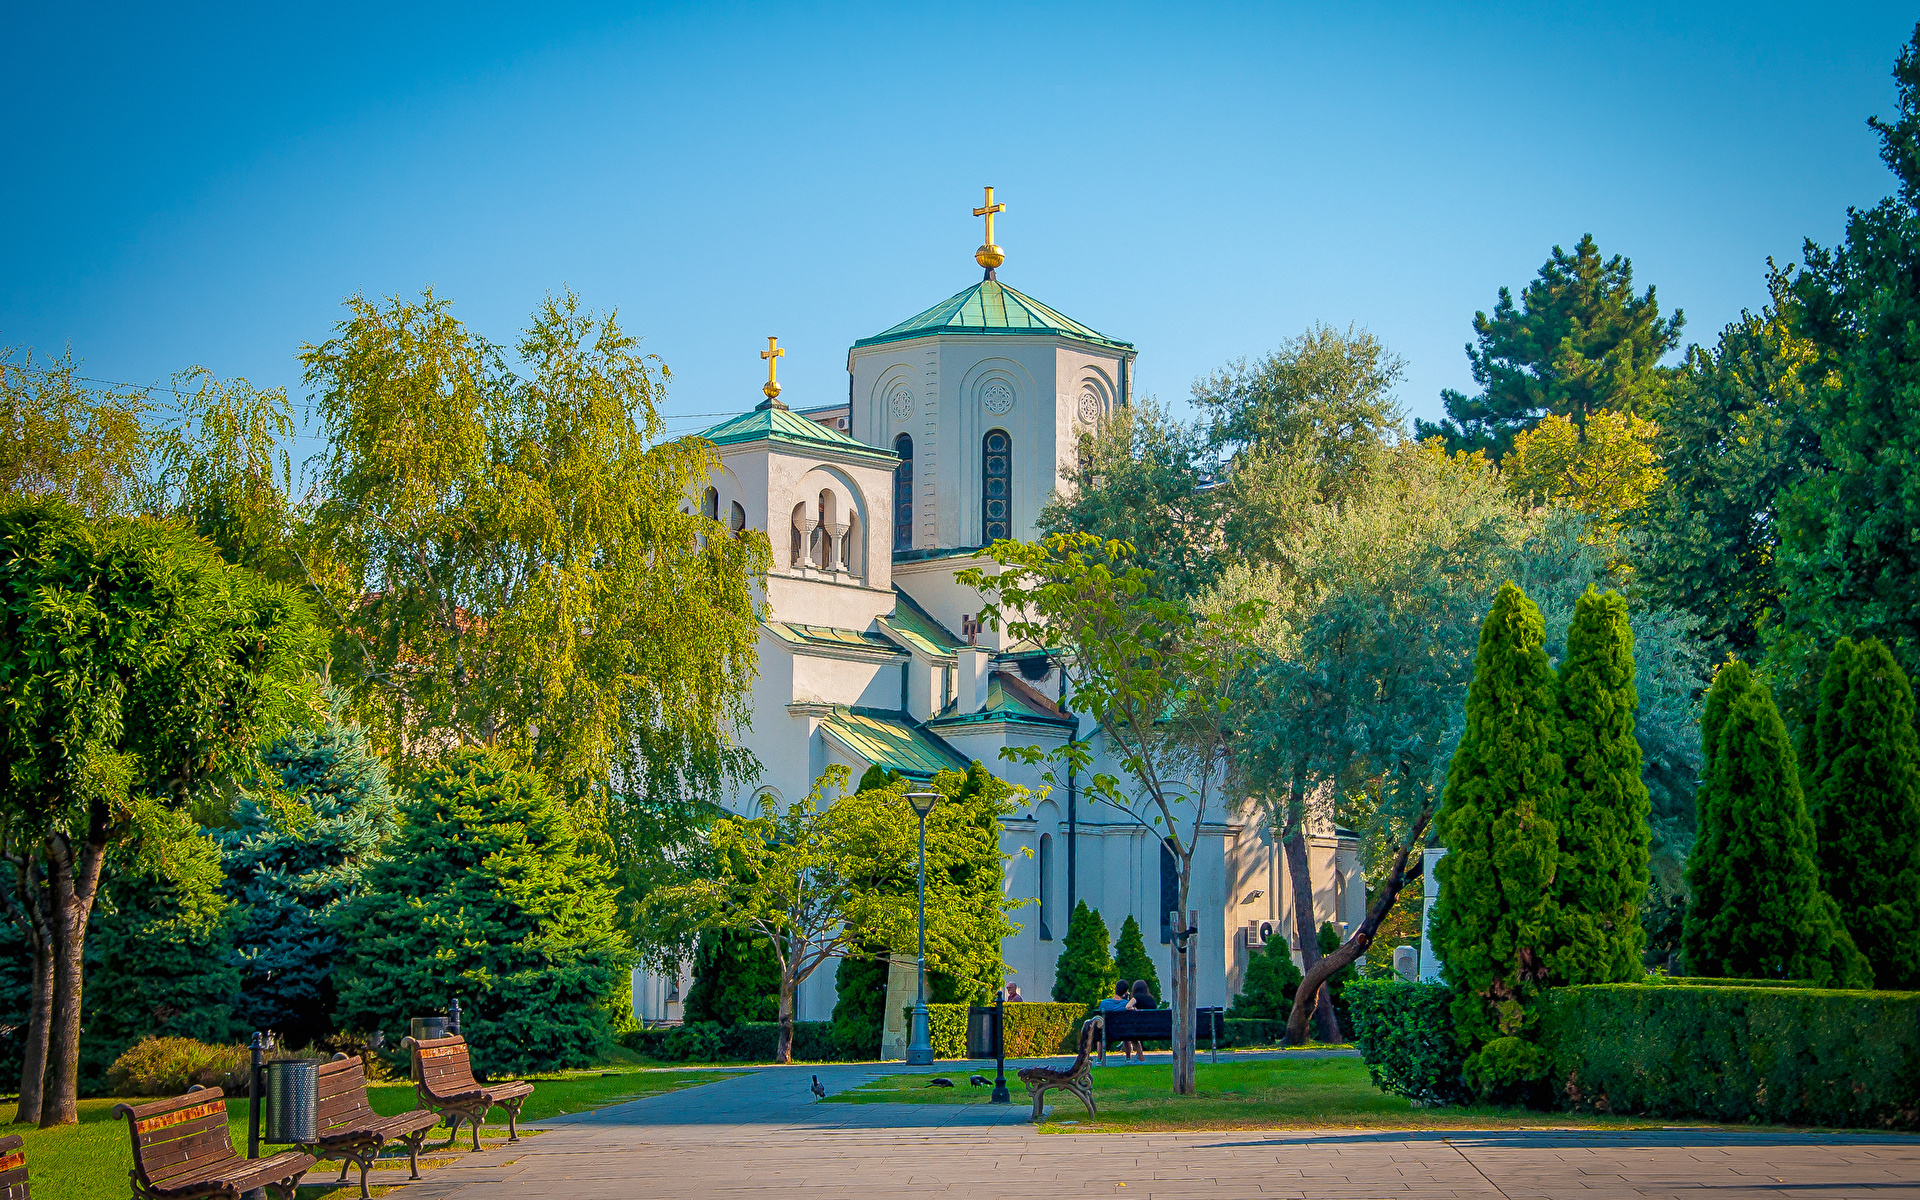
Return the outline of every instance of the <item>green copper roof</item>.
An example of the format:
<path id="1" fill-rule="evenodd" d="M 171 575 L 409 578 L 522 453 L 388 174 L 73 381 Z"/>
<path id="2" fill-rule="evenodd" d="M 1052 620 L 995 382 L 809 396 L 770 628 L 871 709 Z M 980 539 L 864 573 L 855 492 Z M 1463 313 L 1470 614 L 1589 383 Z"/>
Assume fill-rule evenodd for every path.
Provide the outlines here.
<path id="1" fill-rule="evenodd" d="M 902 589 L 895 584 L 897 602 L 895 612 L 880 619 L 881 626 L 896 637 L 924 655 L 934 658 L 950 658 L 955 650 L 964 643 L 929 614 Z"/>
<path id="2" fill-rule="evenodd" d="M 890 465 L 898 461 L 891 452 L 872 447 L 782 407 L 763 406 L 727 420 L 698 435 L 717 445 L 724 445 L 768 440 L 801 446 L 810 449 L 824 449 L 883 460 Z"/>
<path id="3" fill-rule="evenodd" d="M 927 336 L 1005 334 L 1050 334 L 1123 350 L 1133 350 L 1132 344 L 1112 339 L 995 280 L 984 280 L 926 311 L 879 334 L 854 342 L 859 347 Z"/>
<path id="4" fill-rule="evenodd" d="M 925 780 L 944 770 L 966 771 L 970 763 L 957 750 L 898 711 L 835 705 L 833 712 L 821 724 L 849 749 L 872 763 L 915 779 Z"/>
<path id="5" fill-rule="evenodd" d="M 1001 721 L 1048 726 L 1064 729 L 1077 727 L 1074 718 L 1065 715 L 1044 700 L 1020 694 L 1021 687 L 1017 684 L 1009 685 L 997 671 L 989 676 L 988 693 L 984 709 L 970 714 L 959 714 L 957 701 L 949 702 L 941 714 L 926 723 L 928 729 L 937 731 L 975 724 Z"/>
<path id="6" fill-rule="evenodd" d="M 831 649 L 873 652 L 893 657 L 901 656 L 903 651 L 880 633 L 788 622 L 768 621 L 765 626 L 778 638 L 793 645 L 808 645 Z"/>

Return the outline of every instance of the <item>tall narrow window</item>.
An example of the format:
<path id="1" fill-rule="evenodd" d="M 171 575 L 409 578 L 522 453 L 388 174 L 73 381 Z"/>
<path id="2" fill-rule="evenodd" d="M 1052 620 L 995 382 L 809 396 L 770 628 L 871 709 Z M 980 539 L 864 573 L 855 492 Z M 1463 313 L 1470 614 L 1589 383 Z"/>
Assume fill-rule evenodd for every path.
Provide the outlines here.
<path id="1" fill-rule="evenodd" d="M 743 506 L 737 502 L 732 502 L 730 513 L 730 530 L 737 534 L 743 532 L 746 526 L 746 515 Z"/>
<path id="2" fill-rule="evenodd" d="M 982 543 L 988 544 L 1011 536 L 1010 511 L 1011 457 L 1011 438 L 1004 430 L 995 429 L 988 432 L 983 441 L 982 477 L 983 481 L 983 514 Z"/>
<path id="3" fill-rule="evenodd" d="M 716 488 L 710 486 L 705 490 L 702 500 L 701 513 L 706 519 L 718 521 L 719 517 L 719 495 Z"/>
<path id="4" fill-rule="evenodd" d="M 1164 840 L 1160 845 L 1160 940 L 1164 945 L 1173 941 L 1173 931 L 1169 916 L 1179 908 L 1179 870 L 1176 856 Z"/>
<path id="5" fill-rule="evenodd" d="M 913 440 L 908 434 L 896 436 L 893 449 L 901 461 L 894 471 L 894 519 L 893 546 L 896 551 L 910 550 L 912 546 L 913 505 L 912 500 L 913 470 Z"/>
<path id="6" fill-rule="evenodd" d="M 1053 877 L 1053 847 L 1051 835 L 1043 834 L 1039 841 L 1037 857 L 1039 880 L 1039 938 L 1044 941 L 1054 940 L 1051 925 L 1055 915 L 1051 901 Z"/>

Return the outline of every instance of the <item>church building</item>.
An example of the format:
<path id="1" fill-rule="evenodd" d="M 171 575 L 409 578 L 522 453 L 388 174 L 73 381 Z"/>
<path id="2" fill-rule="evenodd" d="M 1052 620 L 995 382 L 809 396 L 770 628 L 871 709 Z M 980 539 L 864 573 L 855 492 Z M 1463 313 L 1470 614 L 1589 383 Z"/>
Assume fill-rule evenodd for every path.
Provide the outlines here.
<path id="1" fill-rule="evenodd" d="M 783 401 L 776 371 L 783 350 L 769 337 L 763 402 L 705 431 L 719 462 L 696 502 L 710 518 L 766 532 L 773 550 L 750 725 L 741 738 L 763 770 L 731 803 L 742 814 L 803 797 L 828 764 L 845 764 L 855 781 L 873 764 L 918 780 L 974 762 L 1030 792 L 1025 807 L 1002 823 L 1008 895 L 1027 902 L 1009 915 L 1020 928 L 1003 946 L 1009 976 L 1029 1000 L 1048 1000 L 1071 906 L 1081 899 L 1100 911 L 1113 937 L 1129 914 L 1139 922 L 1164 984 L 1171 978 L 1168 915 L 1178 901 L 1173 859 L 1143 821 L 1066 789 L 1044 790 L 1038 769 L 1002 761 L 1004 746 L 1059 747 L 1072 737 L 1088 741 L 1096 770 L 1125 778 L 1090 719 L 1061 706 L 1061 668 L 1044 650 L 1014 645 L 976 620 L 981 597 L 955 580 L 981 547 L 1003 538 L 1035 539 L 1039 514 L 1076 454 L 1077 439 L 1131 399 L 1135 349 L 998 280 L 1005 253 L 994 243 L 995 201 L 986 189 L 986 241 L 975 253 L 985 277 L 926 310 L 851 345 L 847 399 L 795 408 Z M 1290 945 L 1293 924 L 1284 857 L 1259 809 L 1248 804 L 1214 811 L 1202 832 L 1189 907 L 1200 911 L 1198 1003 L 1224 1006 L 1237 992 L 1249 949 L 1270 935 Z M 1310 840 L 1316 923 L 1358 924 L 1366 906 L 1355 838 L 1330 828 Z M 635 975 L 636 1017 L 676 1020 L 689 980 Z M 828 1020 L 835 1002 L 833 970 L 823 967 L 802 987 L 796 1019 Z"/>

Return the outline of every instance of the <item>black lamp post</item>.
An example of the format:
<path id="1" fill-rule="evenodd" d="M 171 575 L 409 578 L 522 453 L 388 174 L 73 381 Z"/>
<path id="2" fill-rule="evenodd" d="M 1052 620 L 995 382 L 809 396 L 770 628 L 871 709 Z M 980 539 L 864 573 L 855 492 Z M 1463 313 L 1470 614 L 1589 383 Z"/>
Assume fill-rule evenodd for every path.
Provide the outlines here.
<path id="1" fill-rule="evenodd" d="M 932 1065 L 934 1057 L 930 1041 L 929 1017 L 925 992 L 925 955 L 926 945 L 925 898 L 926 872 L 925 849 L 925 826 L 927 817 L 941 798 L 939 792 L 907 792 L 906 799 L 919 819 L 918 908 L 918 945 L 916 1002 L 912 1015 L 912 1027 L 907 1057 L 908 1065 Z"/>

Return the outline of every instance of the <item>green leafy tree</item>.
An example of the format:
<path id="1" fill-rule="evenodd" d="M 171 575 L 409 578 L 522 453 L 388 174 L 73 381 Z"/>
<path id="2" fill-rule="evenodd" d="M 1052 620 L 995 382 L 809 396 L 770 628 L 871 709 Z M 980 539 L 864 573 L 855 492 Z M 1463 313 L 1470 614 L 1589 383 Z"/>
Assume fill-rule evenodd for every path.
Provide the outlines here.
<path id="1" fill-rule="evenodd" d="M 1161 987 L 1155 965 L 1146 948 L 1141 929 L 1136 919 L 1130 913 L 1125 919 L 1114 947 L 1114 962 L 1117 978 L 1130 982 L 1145 980 L 1156 1006 L 1160 1003 Z"/>
<path id="2" fill-rule="evenodd" d="M 1303 978 L 1284 942 L 1277 940 L 1250 952 L 1240 991 L 1231 1004 L 1227 1016 L 1236 1019 L 1286 1020 L 1294 1007 L 1296 991 Z"/>
<path id="3" fill-rule="evenodd" d="M 204 541 L 146 519 L 87 519 L 61 499 L 0 499 L 0 662 L 0 764 L 0 847 L 17 872 L 9 912 L 34 944 L 36 1004 L 27 1028 L 19 1116 L 49 1126 L 76 1122 L 85 943 L 109 848 L 132 829 L 132 816 L 145 802 L 184 808 L 207 795 L 224 774 L 245 764 L 258 743 L 311 716 L 314 698 L 305 672 L 319 646 L 306 608 L 293 593 L 225 563 Z"/>
<path id="4" fill-rule="evenodd" d="M 685 1021 L 725 1025 L 777 1020 L 780 985 L 780 963 L 769 940 L 747 931 L 722 929 L 702 932 L 693 960 L 693 981 L 684 1001 Z"/>
<path id="5" fill-rule="evenodd" d="M 1238 360 L 1194 385 L 1194 400 L 1207 416 L 1210 440 L 1217 446 L 1239 450 L 1256 449 L 1310 459 L 1324 466 L 1327 481 L 1336 486 L 1364 466 L 1370 455 L 1398 440 L 1404 416 L 1391 393 L 1405 372 L 1405 362 L 1371 333 L 1353 326 L 1344 331 L 1318 324 L 1256 361 Z"/>
<path id="6" fill-rule="evenodd" d="M 82 1088 L 97 1093 L 103 1088 L 107 1068 L 124 1050 L 144 1037 L 187 1037 L 211 1044 L 226 1044 L 244 1029 L 230 1007 L 241 978 L 232 958 L 239 913 L 223 893 L 220 848 L 185 812 L 148 805 L 133 819 L 133 832 L 113 845 L 89 936 L 82 1050 Z"/>
<path id="7" fill-rule="evenodd" d="M 1056 962 L 1056 975 L 1051 995 L 1055 1002 L 1093 1004 L 1114 995 L 1114 988 L 1118 977 L 1113 959 L 1108 949 L 1108 932 L 1101 915 L 1082 900 L 1077 902 L 1070 916 L 1068 929 Z"/>
<path id="8" fill-rule="evenodd" d="M 1633 723 L 1638 704 L 1634 683 L 1634 641 L 1626 602 L 1616 591 L 1601 595 L 1591 588 L 1578 601 L 1555 682 L 1557 706 L 1557 752 L 1565 762 L 1564 791 L 1560 809 L 1559 864 L 1552 883 L 1557 933 L 1547 966 L 1556 985 L 1631 982 L 1643 975 L 1644 937 L 1639 913 L 1649 891 L 1649 800 Z"/>
<path id="9" fill-rule="evenodd" d="M 999 561 L 998 573 L 970 567 L 955 578 L 983 596 L 980 618 L 1012 640 L 1062 648 L 1066 680 L 1077 709 L 1091 716 L 1108 751 L 1129 780 L 1093 772 L 1086 741 L 1076 739 L 1053 751 L 1008 746 L 1002 757 L 1042 768 L 1042 779 L 1056 784 L 1063 764 L 1081 773 L 1090 802 L 1106 805 L 1151 832 L 1175 859 L 1178 913 L 1190 912 L 1194 858 L 1211 805 L 1222 802 L 1232 766 L 1232 689 L 1249 658 L 1244 639 L 1256 616 L 1253 606 L 1235 606 L 1210 617 L 1153 592 L 1153 572 L 1136 562 L 1130 545 L 1085 534 L 1062 534 L 1034 543 L 1003 541 L 982 552 Z M 1187 939 L 1175 938 L 1172 963 L 1173 1089 L 1177 1095 L 1194 1092 L 1194 998 L 1191 992 Z"/>
<path id="10" fill-rule="evenodd" d="M 461 749 L 419 778 L 402 804 L 399 831 L 365 875 L 365 892 L 338 905 L 335 921 L 345 949 L 337 974 L 340 1027 L 360 1031 L 382 1030 L 396 1049 L 412 1015 L 440 1010 L 457 997 L 477 1068 L 494 1074 L 584 1067 L 603 1051 L 611 1032 L 609 1002 L 620 994 L 631 965 L 632 950 L 619 927 L 605 863 L 579 851 L 569 815 L 536 773 L 507 765 L 492 753 Z"/>
<path id="11" fill-rule="evenodd" d="M 1872 968 L 1876 987 L 1909 990 L 1920 985 L 1920 748 L 1916 747 L 1912 690 L 1907 676 L 1884 645 L 1871 637 L 1856 644 L 1843 637 L 1829 654 L 1814 738 L 1815 755 L 1809 771 L 1808 804 L 1816 835 L 1822 888 L 1835 900 L 1847 931 Z"/>
<path id="12" fill-rule="evenodd" d="M 864 1060 L 878 1057 L 884 1028 L 889 965 L 884 948 L 866 947 L 841 959 L 835 973 L 836 1003 L 832 1017 L 834 1042 L 842 1053 Z"/>
<path id="13" fill-rule="evenodd" d="M 1692 347 L 1659 416 L 1658 454 L 1663 477 L 1641 515 L 1632 559 L 1636 588 L 1652 602 L 1696 615 L 1700 634 L 1715 661 L 1758 651 L 1762 618 L 1780 604 L 1781 588 L 1777 567 L 1781 529 L 1779 505 L 1790 484 L 1818 473 L 1825 466 L 1815 419 L 1830 385 L 1808 368 L 1818 357 L 1816 346 L 1798 331 L 1803 309 L 1793 291 L 1793 274 L 1769 265 L 1770 303 L 1758 314 L 1745 312 L 1722 331 L 1714 348 Z"/>
<path id="14" fill-rule="evenodd" d="M 1718 671 L 1701 718 L 1707 753 L 1698 801 L 1700 833 L 1686 870 L 1690 896 L 1682 930 L 1687 973 L 1709 977 L 1813 979 L 1819 986 L 1862 987 L 1871 983 L 1871 969 L 1846 932 L 1834 901 L 1821 890 L 1814 832 L 1801 788 L 1793 748 L 1766 685 L 1736 659 Z"/>
<path id="15" fill-rule="evenodd" d="M 329 445 L 319 483 L 310 572 L 334 634 L 333 675 L 348 687 L 377 747 L 412 771 L 451 745 L 509 748 L 604 829 L 597 837 L 618 862 L 652 844 L 662 824 L 688 836 L 706 814 L 697 807 L 752 767 L 731 731 L 745 720 L 758 626 L 753 583 L 770 561 L 764 535 L 731 536 L 725 525 L 693 512 L 687 498 L 713 466 L 712 448 L 696 439 L 661 440 L 664 373 L 610 315 L 586 311 L 570 293 L 543 301 L 516 347 L 520 367 L 453 317 L 449 303 L 428 292 L 419 301 L 351 299 L 333 338 L 301 355 Z"/>
<path id="16" fill-rule="evenodd" d="M 1570 254 L 1557 245 L 1516 303 L 1509 289 L 1502 287 L 1492 315 L 1475 313 L 1476 343 L 1466 348 L 1474 379 L 1484 390 L 1473 398 L 1450 389 L 1441 394 L 1448 418 L 1437 424 L 1417 422 L 1417 437 L 1442 436 L 1451 450 L 1485 450 L 1498 462 L 1511 449 L 1513 437 L 1549 414 L 1568 416 L 1583 429 L 1590 414 L 1603 410 L 1645 416 L 1658 412 L 1674 373 L 1658 361 L 1679 345 L 1684 315 L 1661 316 L 1652 286 L 1638 296 L 1633 287 L 1631 263 L 1620 255 L 1604 261 L 1591 235 L 1585 235 Z"/>
<path id="17" fill-rule="evenodd" d="M 61 498 L 91 515 L 126 514 L 142 508 L 155 447 L 147 422 L 154 409 L 146 390 L 113 385 L 94 387 L 81 375 L 82 363 L 69 352 L 60 358 L 36 360 L 30 349 L 0 348 L 0 495 Z"/>
<path id="18" fill-rule="evenodd" d="M 175 427 L 155 438 L 156 484 L 151 504 L 158 514 L 180 521 L 213 543 L 227 561 L 249 567 L 282 582 L 305 582 L 306 574 L 300 563 L 305 529 L 292 497 L 293 473 L 287 446 L 295 435 L 292 407 L 284 388 L 259 389 L 244 379 L 223 380 L 197 365 L 173 377 L 173 392 L 179 397 L 180 417 Z"/>
<path id="19" fill-rule="evenodd" d="M 278 1031 L 285 1047 L 312 1046 L 334 1031 L 335 965 L 345 948 L 331 918 L 339 905 L 364 891 L 367 866 L 396 827 L 395 806 L 384 763 L 369 748 L 363 731 L 347 717 L 345 696 L 336 690 L 330 697 L 331 712 L 324 728 L 297 731 L 278 740 L 262 754 L 262 768 L 240 792 L 231 827 L 215 834 L 222 849 L 226 894 L 237 903 L 241 923 L 234 950 L 239 979 L 234 1015 L 246 1029 Z"/>
<path id="20" fill-rule="evenodd" d="M 1517 586 L 1503 583 L 1483 623 L 1466 708 L 1466 728 L 1450 765 L 1436 832 L 1449 851 L 1436 868 L 1441 888 L 1429 934 L 1454 995 L 1452 1006 L 1456 1035 L 1468 1049 L 1468 1077 L 1484 1080 L 1516 1058 L 1544 1072 L 1544 1051 L 1529 1055 L 1517 1042 L 1531 1043 L 1537 1018 L 1533 1007 L 1550 980 L 1549 954 L 1554 942 L 1553 886 L 1559 851 L 1563 766 L 1557 750 L 1555 680 L 1543 646 L 1544 632 L 1540 611 Z"/>
<path id="21" fill-rule="evenodd" d="M 1913 679 L 1920 669 L 1920 557 L 1913 553 L 1913 530 L 1920 525 L 1920 490 L 1913 487 L 1913 463 L 1920 460 L 1920 291 L 1913 283 L 1920 275 L 1920 27 L 1892 72 L 1899 89 L 1899 113 L 1893 121 L 1871 120 L 1880 137 L 1882 158 L 1895 175 L 1899 191 L 1870 209 L 1850 212 L 1844 244 L 1831 250 L 1808 244 L 1794 291 L 1804 308 L 1800 326 L 1820 353 L 1813 371 L 1833 379 L 1813 417 L 1825 469 L 1795 480 L 1779 506 L 1781 541 L 1779 555 L 1782 619 L 1768 656 L 1770 673 L 1809 699 L 1821 675 L 1817 651 L 1841 636 L 1878 638 Z M 1799 724 L 1806 709 L 1795 696 L 1785 703 Z"/>

